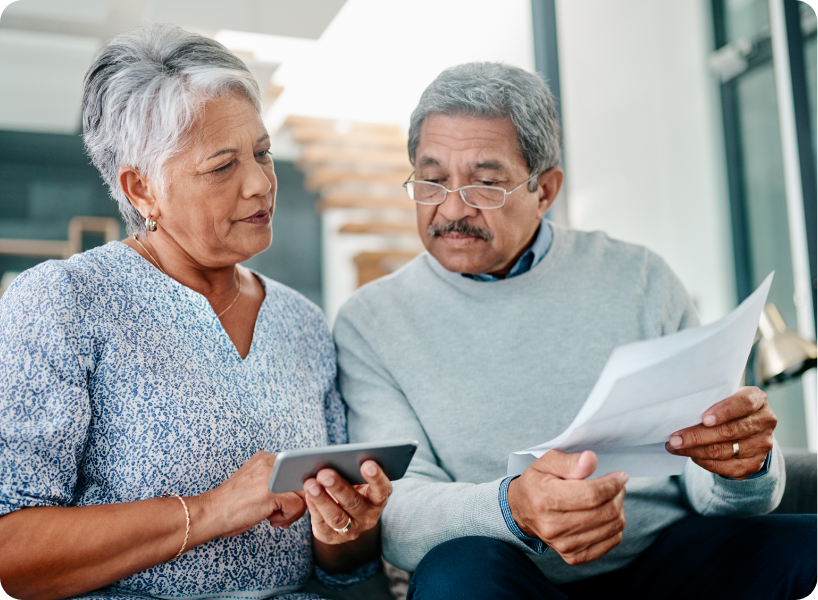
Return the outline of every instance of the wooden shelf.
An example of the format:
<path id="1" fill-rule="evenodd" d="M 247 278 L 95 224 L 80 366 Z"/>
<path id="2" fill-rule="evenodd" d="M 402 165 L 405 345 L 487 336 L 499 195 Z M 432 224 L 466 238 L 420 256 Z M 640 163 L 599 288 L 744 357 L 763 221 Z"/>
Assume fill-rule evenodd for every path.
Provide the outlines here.
<path id="1" fill-rule="evenodd" d="M 387 169 L 400 170 L 410 174 L 413 168 L 407 157 L 405 147 L 400 151 L 375 151 L 363 149 L 351 149 L 335 146 L 328 146 L 317 144 L 304 145 L 301 157 L 297 163 L 297 168 L 304 169 L 322 166 L 356 165 L 367 164 Z"/>
<path id="2" fill-rule="evenodd" d="M 380 172 L 343 169 L 330 167 L 318 167 L 310 172 L 305 179 L 305 185 L 310 191 L 317 192 L 327 185 L 347 183 L 364 184 L 381 184 L 399 186 L 408 178 L 409 172 L 402 171 Z"/>
<path id="3" fill-rule="evenodd" d="M 409 235 L 414 237 L 418 236 L 417 226 L 413 223 L 402 223 L 384 222 L 369 222 L 363 223 L 355 222 L 347 223 L 339 229 L 339 233 L 352 234 L 368 234 L 392 236 L 395 235 Z"/>
<path id="4" fill-rule="evenodd" d="M 396 271 L 416 257 L 421 252 L 385 251 L 380 252 L 362 252 L 355 256 L 353 260 L 358 269 L 358 281 L 359 287 L 365 284 Z"/>
<path id="5" fill-rule="evenodd" d="M 384 209 L 405 211 L 414 213 L 416 205 L 409 197 L 401 198 L 370 196 L 362 194 L 340 193 L 323 193 L 318 203 L 319 211 L 334 208 L 348 209 L 352 208 L 359 209 L 372 209 L 377 210 Z"/>
<path id="6" fill-rule="evenodd" d="M 84 233 L 104 233 L 106 243 L 120 238 L 120 228 L 118 219 L 103 217 L 93 217 L 79 216 L 71 219 L 68 228 L 68 241 L 56 240 L 16 239 L 8 238 L 0 239 L 0 254 L 24 256 L 30 256 L 66 259 L 82 251 L 82 237 Z"/>
<path id="7" fill-rule="evenodd" d="M 393 124 L 372 123 L 358 122 L 340 122 L 334 119 L 303 116 L 297 115 L 291 115 L 283 123 L 283 127 L 298 128 L 321 129 L 327 131 L 336 131 L 345 129 L 351 132 L 360 132 L 375 133 L 400 137 L 406 137 L 400 126 Z"/>
<path id="8" fill-rule="evenodd" d="M 357 132 L 341 133 L 331 130 L 298 127 L 291 130 L 291 138 L 295 143 L 304 144 L 311 144 L 318 143 L 352 148 L 379 149 L 386 149 L 396 151 L 405 150 L 407 142 L 406 137 L 398 137 L 392 134 L 385 134 L 377 132 Z"/>

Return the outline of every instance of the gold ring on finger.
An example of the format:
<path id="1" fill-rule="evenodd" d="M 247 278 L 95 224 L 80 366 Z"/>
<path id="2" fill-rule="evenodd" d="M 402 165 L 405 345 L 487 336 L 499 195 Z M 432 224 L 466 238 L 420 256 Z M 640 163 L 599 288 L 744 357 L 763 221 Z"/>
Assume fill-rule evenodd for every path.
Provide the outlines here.
<path id="1" fill-rule="evenodd" d="M 340 534 L 344 534 L 348 532 L 351 528 L 353 522 L 351 516 L 350 518 L 349 516 L 348 521 L 344 527 L 339 529 L 333 528 L 332 528 L 336 533 Z"/>
<path id="2" fill-rule="evenodd" d="M 733 443 L 733 451 L 732 458 L 737 458 L 739 454 L 739 444 L 736 440 Z"/>

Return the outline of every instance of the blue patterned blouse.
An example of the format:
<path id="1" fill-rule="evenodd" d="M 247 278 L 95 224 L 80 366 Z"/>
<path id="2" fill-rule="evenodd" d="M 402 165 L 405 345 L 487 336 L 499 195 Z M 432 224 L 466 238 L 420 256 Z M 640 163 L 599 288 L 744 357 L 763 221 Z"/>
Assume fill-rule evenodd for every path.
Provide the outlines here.
<path id="1" fill-rule="evenodd" d="M 18 276 L 0 302 L 0 516 L 30 506 L 76 506 L 121 503 L 156 497 L 166 492 L 194 496 L 220 485 L 259 449 L 274 453 L 289 449 L 346 442 L 344 406 L 335 385 L 336 366 L 333 342 L 320 310 L 293 290 L 259 275 L 267 295 L 258 314 L 250 353 L 243 361 L 205 298 L 161 273 L 125 244 L 114 242 L 63 261 L 48 261 Z M 239 536 L 211 541 L 185 553 L 179 559 L 128 577 L 88 597 L 125 599 L 134 597 L 255 599 L 295 591 L 304 585 L 313 570 L 310 521 L 307 515 L 288 529 L 273 528 L 265 521 Z M 293 593 L 285 598 L 308 597 Z"/>

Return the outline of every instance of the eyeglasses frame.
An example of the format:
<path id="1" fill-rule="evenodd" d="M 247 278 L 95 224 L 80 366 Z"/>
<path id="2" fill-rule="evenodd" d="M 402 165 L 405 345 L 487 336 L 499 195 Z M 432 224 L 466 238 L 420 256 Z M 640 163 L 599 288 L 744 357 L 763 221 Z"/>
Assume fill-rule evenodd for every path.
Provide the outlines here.
<path id="1" fill-rule="evenodd" d="M 503 188 L 493 186 L 479 185 L 466 185 L 454 190 L 450 190 L 444 186 L 433 182 L 414 180 L 410 178 L 416 173 L 413 171 L 404 183 L 402 187 L 408 191 L 407 185 L 410 183 L 419 183 L 437 186 L 444 190 L 444 195 L 442 201 L 433 203 L 417 201 L 412 198 L 412 200 L 418 204 L 429 206 L 438 206 L 444 203 L 449 193 L 459 192 L 459 194 L 464 203 L 471 207 L 481 210 L 491 210 L 500 208 L 504 206 L 507 197 L 540 175 L 540 173 L 533 174 L 526 180 L 508 192 Z M 464 188 L 483 188 L 500 190 L 504 192 L 503 202 L 497 206 L 483 207 L 470 204 L 466 199 L 463 192 Z"/>

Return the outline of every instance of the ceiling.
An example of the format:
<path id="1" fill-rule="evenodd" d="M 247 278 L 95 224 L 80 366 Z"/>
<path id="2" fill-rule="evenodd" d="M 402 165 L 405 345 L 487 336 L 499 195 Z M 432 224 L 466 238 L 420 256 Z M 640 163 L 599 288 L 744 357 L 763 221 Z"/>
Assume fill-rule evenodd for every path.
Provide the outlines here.
<path id="1" fill-rule="evenodd" d="M 232 0 L 228 3 L 218 0 L 73 0 L 17 0 L 4 10 L 0 19 L 0 129 L 68 133 L 78 133 L 80 125 L 81 80 L 94 55 L 105 42 L 118 34 L 142 23 L 167 22 L 209 35 L 221 30 L 233 30 L 307 40 L 318 39 L 347 0 Z M 264 89 L 278 63 L 243 56 Z"/>

